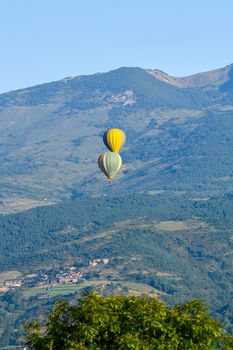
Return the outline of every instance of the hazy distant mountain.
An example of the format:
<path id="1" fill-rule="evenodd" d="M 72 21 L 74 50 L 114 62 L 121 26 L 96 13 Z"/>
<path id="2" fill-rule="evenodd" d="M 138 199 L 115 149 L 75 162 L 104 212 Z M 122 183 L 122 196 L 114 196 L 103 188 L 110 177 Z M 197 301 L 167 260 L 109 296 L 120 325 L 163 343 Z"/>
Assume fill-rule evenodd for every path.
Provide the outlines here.
<path id="1" fill-rule="evenodd" d="M 139 68 L 121 68 L 107 73 L 74 77 L 0 95 L 0 154 L 1 212 L 8 212 L 71 198 L 87 194 L 96 195 L 109 192 L 158 191 L 163 190 L 187 192 L 191 197 L 205 197 L 217 193 L 231 192 L 233 188 L 232 170 L 233 166 L 233 65 L 224 68 L 183 78 L 171 77 L 157 70 L 146 70 Z M 101 137 L 107 128 L 119 127 L 125 130 L 127 135 L 127 142 L 122 153 L 124 164 L 123 172 L 110 187 L 96 165 L 97 156 L 105 150 Z"/>

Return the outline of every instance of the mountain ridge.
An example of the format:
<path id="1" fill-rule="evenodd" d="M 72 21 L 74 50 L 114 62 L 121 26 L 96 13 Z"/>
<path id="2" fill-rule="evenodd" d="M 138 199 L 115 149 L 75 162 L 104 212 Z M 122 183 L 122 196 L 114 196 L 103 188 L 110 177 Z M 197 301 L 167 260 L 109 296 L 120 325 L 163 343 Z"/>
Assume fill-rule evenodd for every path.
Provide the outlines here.
<path id="1" fill-rule="evenodd" d="M 185 85 L 185 81 L 191 80 L 191 78 L 202 76 L 206 76 L 209 74 L 213 74 L 222 72 L 223 74 L 228 72 L 232 67 L 233 63 L 223 67 L 197 73 L 190 74 L 186 76 L 179 76 L 171 75 L 159 69 L 145 68 L 136 67 L 124 66 L 104 72 L 98 72 L 91 74 L 84 74 L 72 76 L 68 76 L 57 80 L 53 80 L 49 82 L 36 84 L 23 88 L 15 89 L 1 93 L 0 96 L 2 95 L 9 94 L 14 92 L 18 92 L 34 88 L 45 85 L 66 81 L 73 80 L 78 78 L 95 76 L 105 74 L 116 71 L 120 69 L 137 68 L 141 69 L 147 72 L 152 75 L 159 80 L 164 80 L 168 83 L 176 85 L 178 87 L 192 87 L 192 83 L 190 86 L 189 84 Z M 210 84 L 207 81 L 206 85 Z M 183 79 L 183 84 L 181 83 Z M 167 76 L 167 82 L 166 80 Z"/>
<path id="2" fill-rule="evenodd" d="M 204 87 L 211 84 L 222 84 L 227 80 L 229 72 L 232 68 L 232 64 L 231 64 L 221 68 L 217 69 L 208 71 L 200 72 L 202 73 L 197 73 L 182 77 L 172 76 L 162 71 L 154 69 L 154 70 L 149 69 L 148 72 L 157 78 L 165 81 L 178 87 L 182 87 L 185 88 L 190 87 L 194 88 L 199 87 Z"/>

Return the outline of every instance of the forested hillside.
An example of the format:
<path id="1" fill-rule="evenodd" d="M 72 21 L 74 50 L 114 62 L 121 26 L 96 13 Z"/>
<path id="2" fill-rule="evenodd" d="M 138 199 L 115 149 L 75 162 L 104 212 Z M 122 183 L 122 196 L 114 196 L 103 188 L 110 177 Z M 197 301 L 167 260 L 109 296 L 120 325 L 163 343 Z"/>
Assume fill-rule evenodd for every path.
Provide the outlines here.
<path id="1" fill-rule="evenodd" d="M 36 208 L 26 212 L 2 217 L 0 221 L 1 235 L 1 271 L 19 270 L 23 275 L 38 273 L 41 269 L 49 274 L 52 281 L 60 266 L 74 266 L 81 272 L 83 277 L 74 289 L 70 290 L 71 295 L 95 288 L 105 294 L 118 293 L 123 294 L 128 292 L 153 294 L 170 304 L 187 301 L 193 296 L 207 301 L 213 313 L 229 329 L 233 328 L 232 310 L 233 232 L 232 228 L 233 208 L 231 194 L 203 201 L 195 200 L 191 201 L 186 196 L 171 196 L 165 193 L 153 195 L 130 195 L 115 197 L 82 198 L 74 202 L 69 202 L 53 206 Z M 60 294 L 58 287 L 52 282 L 49 291 L 33 288 L 29 290 L 26 284 L 16 291 L 9 291 L 1 297 L 3 319 L 6 323 L 6 316 L 12 307 L 16 308 L 13 314 L 13 324 L 22 325 L 22 320 L 33 315 L 36 306 L 39 312 Z M 48 293 L 44 301 L 37 298 L 42 293 Z M 66 291 L 64 295 L 69 294 L 69 288 Z M 27 306 L 29 301 L 33 308 Z M 90 264 L 91 260 L 96 264 Z"/>

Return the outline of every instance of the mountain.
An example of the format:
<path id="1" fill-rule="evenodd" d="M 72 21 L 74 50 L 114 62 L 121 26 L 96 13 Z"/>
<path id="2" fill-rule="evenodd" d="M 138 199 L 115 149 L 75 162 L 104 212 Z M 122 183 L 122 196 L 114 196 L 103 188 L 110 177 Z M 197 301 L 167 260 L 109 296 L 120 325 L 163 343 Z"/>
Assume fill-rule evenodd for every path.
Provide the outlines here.
<path id="1" fill-rule="evenodd" d="M 0 289 L 0 346 L 23 344 L 23 324 L 37 315 L 41 320 L 51 308 L 53 301 L 60 297 L 71 300 L 75 296 L 94 288 L 104 293 L 118 293 L 149 294 L 160 298 L 171 304 L 184 301 L 193 296 L 206 300 L 213 314 L 229 329 L 233 328 L 232 275 L 233 162 L 233 65 L 220 69 L 183 78 L 172 77 L 160 71 L 125 67 L 106 73 L 66 78 L 60 81 L 11 92 L 0 95 L 0 154 L 1 212 L 0 221 Z M 122 153 L 124 165 L 120 174 L 110 186 L 99 170 L 96 162 L 99 154 L 105 150 L 102 140 L 103 132 L 112 127 L 119 127 L 126 131 L 127 141 Z M 68 273 L 73 265 L 83 276 L 76 285 L 58 283 L 58 276 Z M 6 288 L 4 282 L 10 276 L 21 276 L 24 283 L 20 288 Z"/>
<path id="2" fill-rule="evenodd" d="M 233 164 L 232 149 L 233 65 L 221 69 L 184 78 L 174 78 L 157 71 L 125 67 L 106 73 L 100 73 L 88 76 L 69 77 L 59 81 L 7 93 L 0 95 L 0 131 L 1 137 L 0 152 L 1 214 L 20 211 L 36 206 L 55 203 L 87 195 L 96 196 L 112 193 L 134 192 L 169 191 L 187 193 L 192 198 L 205 198 L 216 194 L 232 192 L 232 170 Z M 97 156 L 106 149 L 101 140 L 105 130 L 112 127 L 119 127 L 125 130 L 127 135 L 127 142 L 122 153 L 124 164 L 123 170 L 113 185 L 109 187 L 96 164 Z M 174 84 L 174 79 L 180 82 Z"/>

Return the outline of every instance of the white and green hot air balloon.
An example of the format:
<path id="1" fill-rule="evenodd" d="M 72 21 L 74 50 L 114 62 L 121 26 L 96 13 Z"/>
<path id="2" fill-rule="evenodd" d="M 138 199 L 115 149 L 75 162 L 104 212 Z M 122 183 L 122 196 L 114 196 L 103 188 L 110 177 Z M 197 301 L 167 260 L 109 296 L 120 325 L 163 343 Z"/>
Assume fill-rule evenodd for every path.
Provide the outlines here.
<path id="1" fill-rule="evenodd" d="M 113 178 L 114 178 L 121 168 L 122 166 L 122 159 L 120 155 L 118 153 L 114 152 L 105 152 L 100 155 L 98 159 L 98 164 L 100 169 L 106 176 L 109 180 L 111 182 Z"/>

